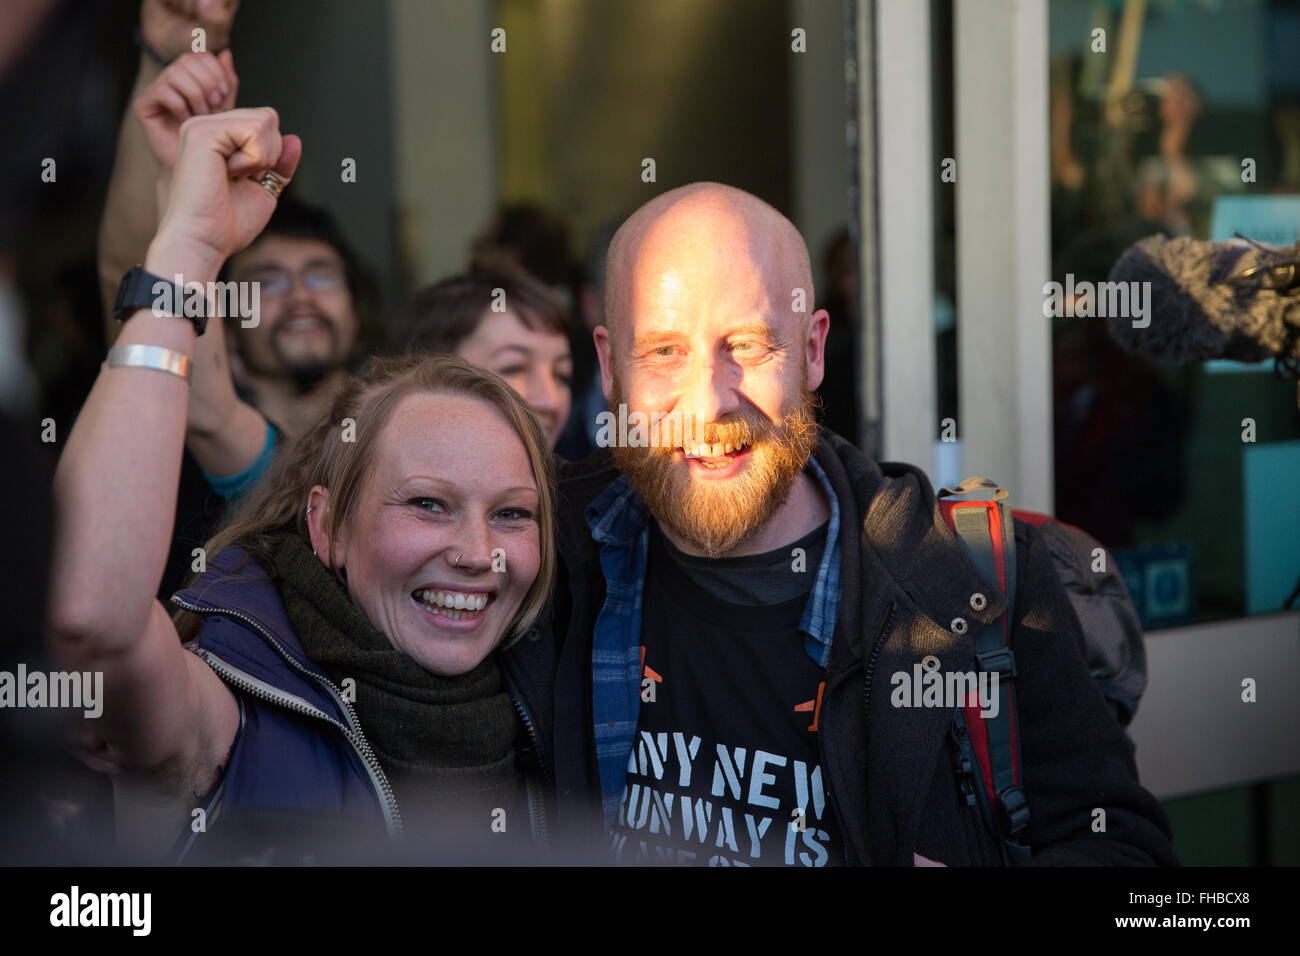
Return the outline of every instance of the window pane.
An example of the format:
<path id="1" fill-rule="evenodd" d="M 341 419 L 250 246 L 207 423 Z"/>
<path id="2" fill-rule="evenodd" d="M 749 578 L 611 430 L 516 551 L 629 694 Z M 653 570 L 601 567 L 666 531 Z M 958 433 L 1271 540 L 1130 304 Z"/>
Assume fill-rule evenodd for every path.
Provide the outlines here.
<path id="1" fill-rule="evenodd" d="M 1085 283 L 1102 283 L 1126 246 L 1149 234 L 1227 240 L 1235 229 L 1266 242 L 1290 246 L 1300 233 L 1300 68 L 1293 54 L 1300 39 L 1300 14 L 1294 6 L 1265 2 L 1115 4 L 1054 0 L 1050 6 L 1052 241 L 1053 280 L 1063 286 L 1062 312 L 1053 320 L 1056 514 L 1090 532 L 1113 550 L 1149 628 L 1281 610 L 1300 573 L 1300 425 L 1296 383 L 1277 378 L 1270 368 L 1209 363 L 1180 366 L 1127 353 L 1109 336 L 1105 318 L 1089 317 Z M 1157 299 L 1151 310 L 1154 323 L 1172 318 Z"/>

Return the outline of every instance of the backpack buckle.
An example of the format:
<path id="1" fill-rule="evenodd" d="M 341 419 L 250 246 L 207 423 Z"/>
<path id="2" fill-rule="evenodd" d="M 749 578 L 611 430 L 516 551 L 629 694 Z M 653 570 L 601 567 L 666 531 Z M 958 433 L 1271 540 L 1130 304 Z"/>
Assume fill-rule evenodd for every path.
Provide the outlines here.
<path id="1" fill-rule="evenodd" d="M 996 648 L 975 653 L 976 659 L 982 671 L 1007 675 L 1013 678 L 1017 676 L 1013 652 L 1007 646 L 1001 646 Z"/>
<path id="2" fill-rule="evenodd" d="M 1014 785 L 1003 789 L 998 793 L 999 815 L 999 822 L 1007 835 L 1014 837 L 1028 825 L 1029 819 L 1029 811 L 1025 797 L 1020 787 Z"/>
<path id="3" fill-rule="evenodd" d="M 956 775 L 960 801 L 965 806 L 974 806 L 977 800 L 976 791 L 976 783 L 973 764 L 969 758 L 962 756 L 957 760 Z"/>

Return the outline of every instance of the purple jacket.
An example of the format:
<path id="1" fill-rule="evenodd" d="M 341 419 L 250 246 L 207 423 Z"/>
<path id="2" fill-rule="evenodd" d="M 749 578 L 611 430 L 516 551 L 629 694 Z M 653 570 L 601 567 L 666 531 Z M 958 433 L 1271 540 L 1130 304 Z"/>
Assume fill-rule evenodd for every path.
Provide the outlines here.
<path id="1" fill-rule="evenodd" d="M 296 827 L 312 820 L 346 825 L 364 845 L 373 846 L 375 836 L 402 834 L 402 823 L 395 796 L 351 706 L 337 686 L 309 659 L 291 626 L 278 589 L 257 561 L 250 557 L 237 574 L 233 571 L 246 556 L 242 548 L 229 548 L 216 555 L 194 586 L 175 593 L 173 604 L 204 616 L 201 631 L 187 648 L 205 661 L 238 697 L 244 717 L 220 782 L 208 796 L 205 811 L 209 821 L 219 816 L 226 830 L 237 819 L 265 820 L 281 814 Z M 549 673 L 536 673 L 549 657 L 534 635 L 516 645 L 521 652 L 502 655 L 503 669 L 518 711 L 533 740 L 531 763 L 547 775 L 546 753 L 538 728 L 550 727 Z M 530 822 L 535 838 L 545 838 L 547 799 L 530 773 Z M 530 694 L 537 707 L 527 707 L 519 690 L 546 687 L 547 695 Z M 177 850 L 182 859 L 203 835 L 190 833 Z"/>

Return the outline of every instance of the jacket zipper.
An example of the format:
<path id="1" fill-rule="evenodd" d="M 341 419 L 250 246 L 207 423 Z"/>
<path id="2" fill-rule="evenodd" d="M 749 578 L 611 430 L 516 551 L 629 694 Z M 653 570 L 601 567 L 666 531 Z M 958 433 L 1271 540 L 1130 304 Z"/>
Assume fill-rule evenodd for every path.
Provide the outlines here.
<path id="1" fill-rule="evenodd" d="M 864 702 L 865 734 L 864 743 L 869 743 L 871 719 L 870 703 L 871 697 L 871 690 L 878 657 L 883 645 L 883 641 L 890 627 L 895 610 L 896 604 L 891 600 L 883 623 L 877 636 L 866 666 L 864 685 Z"/>
<path id="2" fill-rule="evenodd" d="M 877 635 L 865 673 L 865 706 L 869 708 L 871 683 L 882 642 L 887 633 L 892 620 L 895 608 L 895 602 L 891 600 L 883 623 Z M 833 795 L 830 802 L 841 832 L 844 836 L 846 859 L 848 854 L 847 835 L 850 831 L 845 825 L 844 818 Z M 831 693 L 858 670 L 861 664 L 857 664 L 843 673 L 826 691 L 826 701 L 829 702 Z M 823 765 L 827 764 L 824 745 L 824 735 L 819 734 L 819 750 Z M 870 712 L 868 708 L 865 713 L 867 733 L 869 737 Z"/>
<path id="3" fill-rule="evenodd" d="M 202 614 L 216 614 L 240 620 L 255 629 L 292 668 L 322 686 L 331 696 L 348 718 L 348 726 L 298 698 L 237 670 L 207 650 L 200 647 L 200 657 L 224 680 L 257 697 L 298 713 L 325 721 L 340 730 L 362 759 L 380 802 L 388 832 L 398 836 L 404 828 L 392 788 L 361 728 L 353 708 L 339 690 L 327 679 L 310 671 L 297 662 L 259 622 L 237 611 L 190 604 L 173 595 L 172 602 L 185 610 Z"/>
<path id="4" fill-rule="evenodd" d="M 525 772 L 525 786 L 530 818 L 535 839 L 544 849 L 549 847 L 549 831 L 547 823 L 544 793 L 540 792 L 536 781 L 531 774 Z M 550 784 L 550 776 L 541 753 L 539 738 L 534 724 L 512 682 L 507 677 L 506 681 L 509 688 L 512 702 L 529 735 L 534 756 L 544 781 Z"/>

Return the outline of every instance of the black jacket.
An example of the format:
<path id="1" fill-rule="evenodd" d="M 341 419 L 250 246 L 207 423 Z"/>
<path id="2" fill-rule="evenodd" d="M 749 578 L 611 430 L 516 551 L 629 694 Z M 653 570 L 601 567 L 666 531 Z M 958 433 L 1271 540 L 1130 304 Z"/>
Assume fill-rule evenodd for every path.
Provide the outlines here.
<path id="1" fill-rule="evenodd" d="M 1005 599 L 980 578 L 938 513 L 935 495 L 924 474 L 909 465 L 873 463 L 844 439 L 824 431 L 815 453 L 840 501 L 841 601 L 827 672 L 820 741 L 831 803 L 838 815 L 849 863 L 912 866 L 914 853 L 950 865 L 999 865 L 999 840 L 978 807 L 961 802 L 953 760 L 953 711 L 942 708 L 896 708 L 890 705 L 890 674 L 908 672 L 926 655 L 937 655 L 942 671 L 974 669 L 974 629 L 995 623 L 1006 607 Z M 1174 864 L 1169 823 L 1159 803 L 1138 782 L 1132 747 L 1087 670 L 1079 624 L 1040 537 L 1034 528 L 1017 520 L 1017 610 L 1011 645 L 1019 675 L 1014 680 L 1022 755 L 1022 780 L 1031 816 L 1027 836 L 1035 864 Z M 553 630 L 559 653 L 555 690 L 554 752 L 545 755 L 555 774 L 561 828 L 570 841 L 578 831 L 598 843 L 601 817 L 592 721 L 591 644 L 594 624 L 605 597 L 598 550 L 584 519 L 584 508 L 619 474 L 605 451 L 561 469 L 557 528 L 562 558 L 561 578 L 547 626 Z M 972 611 L 969 598 L 977 591 L 989 595 L 984 611 Z M 949 624 L 959 616 L 970 622 L 965 635 L 955 635 Z M 1094 831 L 1095 808 L 1105 809 L 1104 831 Z"/>

